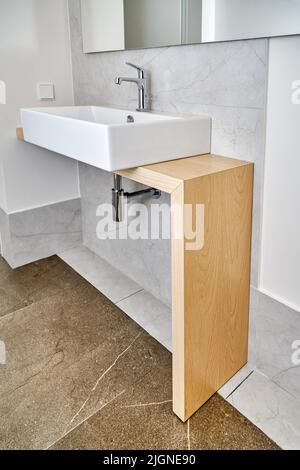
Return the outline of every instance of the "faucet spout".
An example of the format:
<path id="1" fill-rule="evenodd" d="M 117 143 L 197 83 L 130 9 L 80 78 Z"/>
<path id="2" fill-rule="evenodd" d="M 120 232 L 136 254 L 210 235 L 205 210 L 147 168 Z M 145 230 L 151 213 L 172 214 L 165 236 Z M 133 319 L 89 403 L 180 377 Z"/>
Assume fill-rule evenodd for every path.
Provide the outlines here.
<path id="1" fill-rule="evenodd" d="M 117 85 L 121 85 L 124 82 L 135 83 L 139 88 L 144 86 L 144 79 L 135 78 L 129 77 L 116 77 L 115 82 Z"/>

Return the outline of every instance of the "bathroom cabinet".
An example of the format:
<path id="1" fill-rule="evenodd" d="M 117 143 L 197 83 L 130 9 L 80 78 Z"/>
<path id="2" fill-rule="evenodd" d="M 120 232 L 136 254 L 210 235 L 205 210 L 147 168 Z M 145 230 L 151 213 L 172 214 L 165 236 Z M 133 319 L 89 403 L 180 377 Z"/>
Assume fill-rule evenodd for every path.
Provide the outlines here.
<path id="1" fill-rule="evenodd" d="M 247 362 L 250 274 L 252 210 L 253 188 L 253 164 L 238 160 L 209 154 L 119 171 L 119 175 L 170 194 L 171 198 L 172 265 L 172 328 L 173 350 L 173 408 L 176 415 L 183 421 L 187 420 Z M 186 214 L 188 207 L 192 207 L 194 219 L 197 204 L 202 206 L 204 215 L 203 246 L 199 249 L 190 250 L 190 241 L 185 238 L 187 219 Z"/>

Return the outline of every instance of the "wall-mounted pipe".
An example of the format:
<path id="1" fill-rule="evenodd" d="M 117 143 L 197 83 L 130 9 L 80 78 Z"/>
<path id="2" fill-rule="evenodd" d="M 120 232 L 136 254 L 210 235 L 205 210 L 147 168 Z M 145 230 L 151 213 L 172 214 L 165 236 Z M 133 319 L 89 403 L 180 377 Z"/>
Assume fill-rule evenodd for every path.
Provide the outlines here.
<path id="1" fill-rule="evenodd" d="M 113 221 L 118 222 L 122 222 L 124 215 L 124 211 L 125 201 L 142 196 L 148 195 L 150 197 L 157 199 L 161 197 L 161 191 L 157 189 L 153 188 L 149 188 L 133 192 L 124 192 L 124 189 L 122 187 L 122 177 L 118 175 L 114 174 L 114 186 L 112 190 Z"/>

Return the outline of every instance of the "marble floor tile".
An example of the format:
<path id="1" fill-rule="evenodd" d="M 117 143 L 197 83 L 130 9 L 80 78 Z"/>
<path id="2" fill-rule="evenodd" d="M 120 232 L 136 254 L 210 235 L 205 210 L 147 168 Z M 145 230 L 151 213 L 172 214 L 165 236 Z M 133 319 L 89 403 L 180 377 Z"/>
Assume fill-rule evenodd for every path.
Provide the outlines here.
<path id="1" fill-rule="evenodd" d="M 44 298 L 54 295 L 66 289 L 74 287 L 81 282 L 80 276 L 76 275 L 68 265 L 60 262 L 57 257 L 53 257 L 30 264 L 13 270 L 9 267 L 4 259 L 0 256 L 0 317 L 14 311 L 18 310 Z"/>
<path id="2" fill-rule="evenodd" d="M 6 344 L 7 364 L 0 369 L 1 378 L 0 385 L 0 398 L 36 380 L 46 377 L 50 379 L 52 374 L 60 373 L 67 367 L 76 362 L 83 356 L 98 347 L 105 339 L 105 333 L 110 334 L 111 327 L 117 329 L 120 323 L 124 325 L 124 321 L 128 320 L 119 313 L 119 319 L 110 313 L 111 303 L 91 286 L 82 280 L 81 285 L 77 285 L 75 289 L 66 290 L 59 294 L 51 296 L 24 308 L 0 318 L 0 338 Z"/>
<path id="3" fill-rule="evenodd" d="M 7 349 L 7 365 L 0 368 L 0 449 L 43 449 L 60 439 L 70 430 L 92 415 L 137 382 L 169 354 L 165 349 L 159 348 L 156 342 L 108 300 L 85 282 L 83 286 L 36 303 L 22 310 L 4 317 L 0 324 L 0 336 Z"/>
<path id="4" fill-rule="evenodd" d="M 254 424 L 261 429 L 282 448 L 286 450 L 300 450 L 300 401 L 291 396 L 289 393 L 282 389 L 261 373 L 254 371 L 252 375 L 229 397 L 228 401 Z"/>
<path id="5" fill-rule="evenodd" d="M 80 246 L 59 254 L 60 258 L 68 264 L 91 284 L 113 302 L 116 303 L 125 298 L 141 290 L 140 286 L 84 246 Z"/>
<path id="6" fill-rule="evenodd" d="M 0 365 L 0 449 L 87 449 L 200 449 L 207 448 L 276 449 L 274 443 L 218 395 L 205 404 L 185 425 L 172 413 L 172 355 L 127 315 L 56 256 L 38 264 L 34 263 L 14 272 L 0 262 L 1 283 L 11 278 L 16 285 L 27 286 L 28 305 L 6 314 L 0 318 L 0 339 L 5 343 L 7 351 L 6 365 Z M 143 312 L 158 309 L 153 299 L 140 295 L 138 306 Z"/>
<path id="7" fill-rule="evenodd" d="M 102 347 L 87 354 L 80 360 L 56 376 L 55 380 L 33 383 L 20 389 L 0 402 L 0 413 L 2 418 L 0 447 L 7 449 L 44 449 L 49 447 L 94 414 L 103 410 L 126 392 L 126 390 L 141 380 L 152 368 L 156 367 L 159 355 L 167 354 L 167 351 L 159 351 L 158 356 L 153 340 L 149 337 L 144 341 L 146 333 L 131 337 L 130 331 L 126 337 L 123 331 L 119 349 L 108 340 L 103 343 Z"/>
<path id="8" fill-rule="evenodd" d="M 123 311 L 153 337 L 160 343 L 164 345 L 170 350 L 172 338 L 172 324 L 171 309 L 149 293 L 144 290 L 118 303 L 118 307 Z"/>
<path id="9" fill-rule="evenodd" d="M 278 449 L 276 444 L 256 427 L 233 407 L 228 407 L 228 402 L 224 401 L 217 393 L 190 419 L 190 448 L 197 450 L 259 450 L 274 450 Z"/>
<path id="10" fill-rule="evenodd" d="M 172 412 L 171 367 L 171 354 L 168 361 L 165 367 L 159 367 L 144 377 L 144 379 L 102 410 L 86 421 L 53 446 L 52 450 L 90 449 L 133 450 L 162 450 L 227 449 L 277 449 L 276 445 L 225 401 L 217 395 L 210 400 L 184 425 Z"/>
<path id="11" fill-rule="evenodd" d="M 146 375 L 143 380 L 127 390 L 125 394 L 83 424 L 54 446 L 55 449 L 71 449 L 75 448 L 88 449 L 187 449 L 187 426 L 182 424 L 172 412 L 171 365 L 171 355 L 165 350 L 167 360 L 163 367 L 157 367 L 153 372 Z"/>
<path id="12" fill-rule="evenodd" d="M 0 282 L 4 279 L 8 277 L 12 272 L 12 270 L 8 263 L 4 260 L 4 258 L 0 256 Z"/>
<path id="13" fill-rule="evenodd" d="M 248 363 L 229 380 L 218 392 L 222 397 L 226 399 L 230 395 L 234 392 L 236 388 L 240 386 L 253 372 L 255 368 Z"/>

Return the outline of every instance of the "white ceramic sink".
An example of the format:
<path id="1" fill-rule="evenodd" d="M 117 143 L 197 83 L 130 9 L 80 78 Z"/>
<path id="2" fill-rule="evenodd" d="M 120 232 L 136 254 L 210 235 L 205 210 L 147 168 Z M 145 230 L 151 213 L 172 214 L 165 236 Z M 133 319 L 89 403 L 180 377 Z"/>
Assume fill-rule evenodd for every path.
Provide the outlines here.
<path id="1" fill-rule="evenodd" d="M 113 171 L 196 155 L 210 153 L 211 119 L 205 116 L 181 116 L 150 113 L 142 113 L 112 108 L 88 106 L 80 107 L 41 108 L 21 109 L 21 119 L 25 141 L 108 171 Z M 127 116 L 133 117 L 134 123 L 127 123 Z"/>

